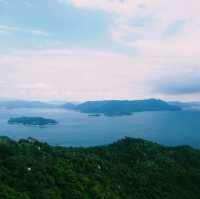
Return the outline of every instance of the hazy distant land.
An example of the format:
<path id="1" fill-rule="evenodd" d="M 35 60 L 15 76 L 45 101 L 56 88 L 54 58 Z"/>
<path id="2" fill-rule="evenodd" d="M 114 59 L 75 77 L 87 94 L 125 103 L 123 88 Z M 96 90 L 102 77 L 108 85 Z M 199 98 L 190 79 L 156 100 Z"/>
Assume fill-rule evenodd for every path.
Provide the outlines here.
<path id="1" fill-rule="evenodd" d="M 0 101 L 0 108 L 14 109 L 19 108 L 59 108 L 73 110 L 81 112 L 90 114 L 91 115 L 95 115 L 103 114 L 107 116 L 115 116 L 130 115 L 135 112 L 154 111 L 180 111 L 182 108 L 182 106 L 178 104 L 169 103 L 162 100 L 156 99 L 148 99 L 144 100 L 112 100 L 92 101 L 88 101 L 81 103 L 62 102 L 58 103 L 51 102 L 29 101 L 18 100 L 8 101 Z"/>
<path id="2" fill-rule="evenodd" d="M 84 113 L 97 114 L 101 114 L 101 113 L 108 116 L 114 116 L 129 115 L 135 112 L 152 111 L 179 111 L 182 109 L 178 106 L 174 105 L 172 105 L 164 101 L 156 99 L 149 99 L 145 100 L 113 100 L 93 101 L 89 101 L 76 105 L 72 105 L 68 103 L 62 106 L 67 109 L 69 109 L 76 110 Z"/>

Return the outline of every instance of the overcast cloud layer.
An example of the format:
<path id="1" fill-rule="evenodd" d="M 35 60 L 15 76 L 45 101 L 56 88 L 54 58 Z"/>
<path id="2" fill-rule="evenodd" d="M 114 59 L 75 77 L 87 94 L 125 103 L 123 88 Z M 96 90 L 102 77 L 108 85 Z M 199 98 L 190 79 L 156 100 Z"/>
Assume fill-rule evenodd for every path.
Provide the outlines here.
<path id="1" fill-rule="evenodd" d="M 200 99 L 200 42 L 199 38 L 200 32 L 200 21 L 199 16 L 200 4 L 199 0 L 175 0 L 171 2 L 164 0 L 66 0 L 45 0 L 41 3 L 30 0 L 0 0 L 0 46 L 0 97 L 10 98 L 39 99 L 49 100 L 53 99 L 78 100 L 111 99 L 161 98 L 169 100 L 190 100 L 194 101 Z"/>

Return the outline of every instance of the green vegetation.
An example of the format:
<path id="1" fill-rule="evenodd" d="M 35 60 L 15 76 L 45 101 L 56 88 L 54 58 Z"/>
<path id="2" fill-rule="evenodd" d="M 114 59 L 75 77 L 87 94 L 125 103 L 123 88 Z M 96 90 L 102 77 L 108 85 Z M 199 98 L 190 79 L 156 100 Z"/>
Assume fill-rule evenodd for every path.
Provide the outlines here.
<path id="1" fill-rule="evenodd" d="M 40 117 L 19 117 L 17 118 L 10 118 L 8 121 L 9 124 L 16 124 L 31 125 L 40 125 L 38 126 L 51 125 L 49 124 L 53 125 L 57 124 L 57 121 L 56 121 L 52 119 L 48 119 Z"/>
<path id="2" fill-rule="evenodd" d="M 186 146 L 173 148 L 169 147 L 165 147 L 142 140 L 127 138 L 110 145 L 106 146 L 86 148 L 73 148 L 51 147 L 47 144 L 43 144 L 34 139 L 22 140 L 18 142 L 13 141 L 3 137 L 0 141 L 0 198 L 5 199 L 198 199 L 200 195 L 200 151 L 191 148 Z"/>

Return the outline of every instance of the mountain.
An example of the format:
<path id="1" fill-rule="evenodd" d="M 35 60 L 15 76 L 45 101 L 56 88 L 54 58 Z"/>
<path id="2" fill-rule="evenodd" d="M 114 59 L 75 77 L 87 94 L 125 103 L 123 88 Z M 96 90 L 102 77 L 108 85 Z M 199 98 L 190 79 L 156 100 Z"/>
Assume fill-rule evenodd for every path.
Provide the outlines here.
<path id="1" fill-rule="evenodd" d="M 182 102 L 176 101 L 167 102 L 169 103 L 169 104 L 181 107 L 182 109 L 191 110 L 191 109 L 194 110 L 200 110 L 200 102 Z"/>
<path id="2" fill-rule="evenodd" d="M 116 115 L 128 115 L 134 112 L 149 111 L 174 111 L 181 110 L 181 108 L 177 106 L 168 104 L 167 102 L 161 100 L 153 99 L 149 99 L 145 100 L 134 100 L 130 101 L 126 100 L 115 100 L 95 101 L 91 101 L 85 102 L 75 106 L 73 109 L 86 113 L 103 113 L 103 114 L 111 116 Z"/>
<path id="3" fill-rule="evenodd" d="M 0 108 L 14 109 L 15 108 L 54 108 L 58 106 L 59 105 L 56 105 L 52 103 L 43 102 L 37 101 L 33 101 L 17 100 L 11 100 L 7 101 L 0 101 Z"/>
<path id="4" fill-rule="evenodd" d="M 66 103 L 62 105 L 61 104 L 61 108 L 69 109 L 73 109 L 71 110 L 76 109 L 77 105 L 78 104 L 72 103 Z"/>
<path id="5" fill-rule="evenodd" d="M 22 140 L 16 142 L 2 136 L 0 140 L 0 198 L 5 199 L 94 199 L 130 199 L 134 198 L 143 199 L 199 199 L 200 193 L 200 151 L 186 146 L 174 147 L 164 147 L 144 140 L 127 138 L 110 145 L 87 148 L 70 148 L 54 147 L 41 143 L 34 139 Z"/>

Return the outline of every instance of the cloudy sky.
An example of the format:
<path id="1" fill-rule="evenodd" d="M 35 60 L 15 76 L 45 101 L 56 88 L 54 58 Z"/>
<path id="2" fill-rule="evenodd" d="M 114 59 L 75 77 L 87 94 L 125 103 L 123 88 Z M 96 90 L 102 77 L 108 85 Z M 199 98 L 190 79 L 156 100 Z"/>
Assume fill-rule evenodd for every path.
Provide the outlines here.
<path id="1" fill-rule="evenodd" d="M 200 19 L 199 15 L 200 5 L 199 0 L 96 0 L 0 0 L 0 98 L 7 98 L 51 100 L 67 100 L 71 101 L 103 99 L 126 99 L 159 98 L 170 100 L 194 101 L 200 99 Z"/>

